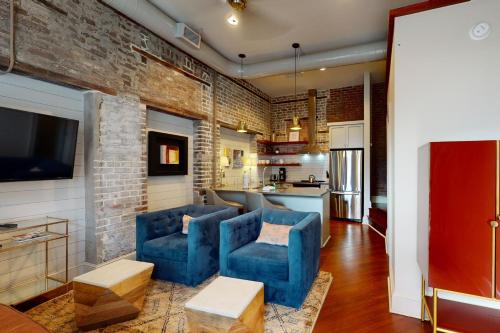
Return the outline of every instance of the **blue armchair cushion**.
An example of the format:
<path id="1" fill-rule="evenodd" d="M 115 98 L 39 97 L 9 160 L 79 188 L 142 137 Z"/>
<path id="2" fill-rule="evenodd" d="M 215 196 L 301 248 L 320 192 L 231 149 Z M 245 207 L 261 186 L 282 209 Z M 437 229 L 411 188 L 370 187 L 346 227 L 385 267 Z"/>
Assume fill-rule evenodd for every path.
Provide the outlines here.
<path id="1" fill-rule="evenodd" d="M 155 263 L 153 277 L 194 286 L 202 282 L 219 270 L 219 227 L 221 221 L 233 218 L 238 215 L 237 209 L 224 206 L 202 205 L 187 205 L 180 207 L 138 215 L 136 219 L 136 254 L 137 260 Z M 194 218 L 189 222 L 188 235 L 182 234 L 182 218 L 185 214 Z"/>
<path id="2" fill-rule="evenodd" d="M 187 236 L 179 232 L 170 235 L 157 238 L 152 240 L 146 241 L 143 245 L 143 252 L 145 256 L 153 257 L 162 258 L 175 261 L 187 261 L 188 251 L 188 240 Z"/>
<path id="3" fill-rule="evenodd" d="M 287 281 L 288 279 L 289 268 L 288 261 L 288 248 L 286 247 L 252 242 L 245 245 L 229 254 L 228 259 L 228 269 L 241 273 L 244 277 L 251 278 L 258 276 L 271 276 L 276 279 Z"/>
<path id="4" fill-rule="evenodd" d="M 264 282 L 264 301 L 300 308 L 319 270 L 321 235 L 321 221 L 320 214 L 263 208 L 222 222 L 220 229 L 220 275 Z M 287 247 L 259 243 L 255 243 L 264 221 L 275 224 L 288 225 L 292 226 L 289 232 L 289 246 Z"/>

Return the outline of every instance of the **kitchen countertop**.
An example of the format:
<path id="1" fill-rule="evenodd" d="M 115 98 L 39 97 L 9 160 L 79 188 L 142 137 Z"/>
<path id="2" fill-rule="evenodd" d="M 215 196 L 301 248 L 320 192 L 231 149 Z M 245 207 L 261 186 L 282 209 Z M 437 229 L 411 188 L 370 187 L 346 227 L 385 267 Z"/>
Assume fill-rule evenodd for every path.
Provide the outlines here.
<path id="1" fill-rule="evenodd" d="M 216 191 L 239 192 L 252 192 L 261 193 L 265 195 L 295 196 L 310 197 L 321 197 L 329 193 L 329 190 L 326 188 L 309 188 L 307 187 L 303 188 L 293 187 L 283 188 L 279 188 L 275 191 L 263 192 L 261 187 L 257 188 L 245 189 L 241 186 L 228 186 L 230 185 L 213 188 Z"/>

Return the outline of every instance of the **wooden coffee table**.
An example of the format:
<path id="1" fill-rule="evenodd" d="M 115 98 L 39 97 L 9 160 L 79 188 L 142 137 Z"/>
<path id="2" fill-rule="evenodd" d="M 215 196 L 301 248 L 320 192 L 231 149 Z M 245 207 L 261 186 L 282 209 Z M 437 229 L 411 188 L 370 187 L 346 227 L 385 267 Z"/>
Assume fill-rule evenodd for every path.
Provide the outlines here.
<path id="1" fill-rule="evenodd" d="M 218 277 L 199 293 L 185 304 L 185 310 L 189 326 L 191 332 L 195 333 L 206 332 L 232 332 L 245 333 L 264 332 L 264 283 L 225 277 Z"/>
<path id="2" fill-rule="evenodd" d="M 150 263 L 128 260 L 119 260 L 87 273 L 74 278 L 73 284 L 75 309 L 75 319 L 77 327 L 82 330 L 89 330 L 132 319 L 137 317 L 143 306 L 145 296 L 145 292 L 153 270 L 154 265 Z"/>

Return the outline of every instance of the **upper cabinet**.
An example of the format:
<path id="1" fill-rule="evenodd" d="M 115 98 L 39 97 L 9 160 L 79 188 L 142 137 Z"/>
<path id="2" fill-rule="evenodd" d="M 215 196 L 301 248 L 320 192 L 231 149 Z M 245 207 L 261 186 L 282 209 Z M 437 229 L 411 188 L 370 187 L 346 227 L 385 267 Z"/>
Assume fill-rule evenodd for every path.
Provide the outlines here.
<path id="1" fill-rule="evenodd" d="M 330 127 L 329 134 L 329 145 L 330 149 L 360 148 L 364 148 L 364 141 L 363 132 L 364 134 L 363 124 L 353 124 L 349 125 L 335 125 Z"/>

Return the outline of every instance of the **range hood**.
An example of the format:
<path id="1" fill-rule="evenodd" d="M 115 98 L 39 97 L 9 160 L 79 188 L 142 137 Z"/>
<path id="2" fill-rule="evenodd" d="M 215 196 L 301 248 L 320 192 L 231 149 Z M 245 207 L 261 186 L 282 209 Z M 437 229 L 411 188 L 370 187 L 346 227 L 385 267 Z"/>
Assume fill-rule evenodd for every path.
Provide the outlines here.
<path id="1" fill-rule="evenodd" d="M 302 154 L 318 154 L 323 153 L 317 142 L 317 89 L 309 89 L 308 92 L 308 143 L 306 147 L 299 152 Z"/>

